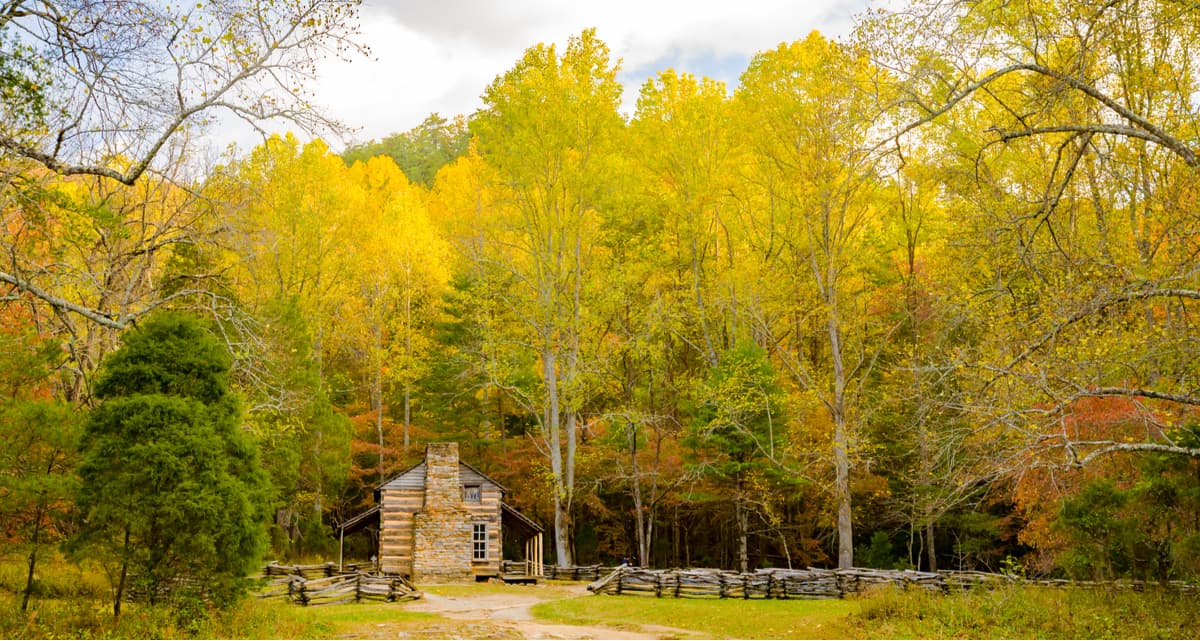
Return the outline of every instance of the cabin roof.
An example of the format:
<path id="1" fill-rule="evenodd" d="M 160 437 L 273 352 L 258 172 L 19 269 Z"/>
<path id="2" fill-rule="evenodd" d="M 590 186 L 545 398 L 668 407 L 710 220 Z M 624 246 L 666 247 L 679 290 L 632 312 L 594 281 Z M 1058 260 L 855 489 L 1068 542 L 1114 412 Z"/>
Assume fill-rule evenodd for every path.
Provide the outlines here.
<path id="1" fill-rule="evenodd" d="M 543 533 L 543 528 L 531 519 L 506 503 L 501 502 L 502 518 L 502 523 L 507 522 L 511 525 L 515 525 L 517 529 L 525 529 L 528 535 L 534 535 Z"/>
<path id="2" fill-rule="evenodd" d="M 422 489 L 425 485 L 425 460 L 422 461 L 399 473 L 387 481 L 375 486 L 376 495 L 384 488 L 393 489 L 403 488 L 414 489 Z M 476 468 L 461 460 L 458 461 L 460 468 L 460 482 L 465 485 L 475 483 L 486 482 L 495 486 L 503 493 L 508 493 L 508 489 Z"/>
<path id="3" fill-rule="evenodd" d="M 343 535 L 348 533 L 352 533 L 373 525 L 378 525 L 380 518 L 380 505 L 376 504 L 365 511 L 343 521 L 338 526 Z"/>

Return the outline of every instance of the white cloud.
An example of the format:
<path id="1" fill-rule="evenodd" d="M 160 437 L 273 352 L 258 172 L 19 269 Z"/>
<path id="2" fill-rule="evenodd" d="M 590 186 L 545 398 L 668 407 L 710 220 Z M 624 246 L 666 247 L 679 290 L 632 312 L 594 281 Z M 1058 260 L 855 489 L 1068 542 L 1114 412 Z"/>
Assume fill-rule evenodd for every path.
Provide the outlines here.
<path id="1" fill-rule="evenodd" d="M 585 3 L 544 0 L 365 0 L 361 13 L 362 41 L 372 49 L 371 59 L 325 63 L 320 67 L 321 79 L 315 88 L 315 102 L 341 121 L 358 128 L 355 139 L 365 141 L 412 128 L 434 111 L 446 117 L 473 112 L 482 105 L 479 96 L 493 79 L 511 67 L 527 47 L 543 42 L 563 46 L 568 38 L 591 26 L 623 63 L 621 79 L 625 86 L 624 109 L 632 110 L 640 84 L 667 66 L 726 81 L 732 87 L 753 54 L 804 37 L 815 29 L 832 36 L 847 35 L 855 15 L 865 9 L 870 0 L 763 0 L 672 2 L 657 0 L 603 0 Z M 242 147 L 255 141 L 238 139 Z"/>

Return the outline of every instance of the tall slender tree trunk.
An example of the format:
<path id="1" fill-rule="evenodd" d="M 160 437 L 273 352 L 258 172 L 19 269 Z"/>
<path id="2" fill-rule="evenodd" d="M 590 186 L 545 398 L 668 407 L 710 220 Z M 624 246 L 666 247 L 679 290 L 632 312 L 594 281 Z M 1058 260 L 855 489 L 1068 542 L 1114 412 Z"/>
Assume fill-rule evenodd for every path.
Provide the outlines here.
<path id="1" fill-rule="evenodd" d="M 375 423 L 378 441 L 378 474 L 380 483 L 384 483 L 385 465 L 385 447 L 383 426 L 382 369 L 382 328 L 377 324 L 374 330 L 375 346 L 378 360 L 372 374 L 371 399 L 375 416 Z"/>
<path id="2" fill-rule="evenodd" d="M 837 504 L 838 568 L 845 569 L 853 567 L 853 532 L 849 472 L 849 446 L 850 436 L 846 413 L 846 375 L 843 356 L 841 330 L 832 258 L 826 284 L 826 299 L 828 307 L 828 330 L 833 371 L 833 393 L 831 412 L 835 428 L 834 449 L 835 471 L 835 499 Z"/>
<path id="3" fill-rule="evenodd" d="M 635 513 L 636 541 L 638 552 L 638 565 L 642 567 L 648 567 L 648 546 L 643 499 L 640 481 L 640 472 L 637 457 L 637 439 L 636 424 L 633 420 L 627 419 L 627 444 L 630 462 L 631 490 Z"/>
<path id="4" fill-rule="evenodd" d="M 35 570 L 40 541 L 41 525 L 44 514 L 44 500 L 39 500 L 34 518 L 34 527 L 32 537 L 32 548 L 28 558 L 27 579 L 22 598 L 20 609 L 23 612 L 27 611 L 33 587 Z"/>
<path id="5" fill-rule="evenodd" d="M 740 486 L 735 501 L 735 518 L 737 526 L 737 559 L 740 572 L 745 573 L 749 572 L 748 547 L 748 514 L 742 494 Z"/>
<path id="6" fill-rule="evenodd" d="M 574 559 L 572 538 L 573 524 L 571 518 L 571 513 L 575 483 L 575 468 L 577 443 L 578 413 L 572 410 L 568 412 L 566 419 L 566 433 L 567 441 L 566 458 L 564 462 L 564 493 L 563 516 L 564 527 L 562 533 L 564 541 L 564 546 L 568 551 L 568 565 L 574 564 Z"/>
<path id="7" fill-rule="evenodd" d="M 121 566 L 117 588 L 115 592 L 113 606 L 114 618 L 119 618 L 121 613 L 121 605 L 123 598 L 126 584 L 128 567 L 130 554 L 130 528 L 127 524 L 124 529 L 124 537 Z"/>
<path id="8" fill-rule="evenodd" d="M 554 514 L 554 535 L 556 559 L 560 568 L 571 564 L 571 558 L 568 531 L 569 515 L 567 509 L 561 431 L 560 400 L 558 387 L 557 354 L 552 345 L 548 336 L 542 351 L 543 375 L 545 384 L 546 404 L 543 419 L 548 442 L 553 482 Z"/>
<path id="9" fill-rule="evenodd" d="M 933 572 L 938 572 L 935 539 L 935 524 L 931 514 L 927 520 L 925 527 L 926 531 L 925 535 L 928 561 L 928 571 Z"/>
<path id="10" fill-rule="evenodd" d="M 403 396 L 403 451 L 407 454 L 410 448 L 411 402 L 411 376 L 410 372 L 405 372 Z M 410 366 L 413 361 L 412 348 L 412 334 L 414 330 L 412 323 L 412 287 L 410 282 L 405 291 L 405 313 L 406 317 L 405 328 L 405 347 L 406 367 Z M 411 274 L 409 278 L 411 282 Z"/>

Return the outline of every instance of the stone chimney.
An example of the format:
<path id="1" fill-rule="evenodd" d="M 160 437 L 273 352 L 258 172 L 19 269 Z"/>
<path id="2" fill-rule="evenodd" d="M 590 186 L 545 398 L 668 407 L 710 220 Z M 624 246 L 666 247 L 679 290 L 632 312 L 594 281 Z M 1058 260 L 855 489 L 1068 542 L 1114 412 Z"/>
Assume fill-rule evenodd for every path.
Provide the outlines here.
<path id="1" fill-rule="evenodd" d="M 425 462 L 425 494 L 423 508 L 414 516 L 413 578 L 416 583 L 429 583 L 471 581 L 474 577 L 472 565 L 472 514 L 463 506 L 463 490 L 459 475 L 458 443 L 432 443 L 427 446 Z"/>
<path id="2" fill-rule="evenodd" d="M 462 506 L 463 492 L 459 474 L 459 462 L 458 443 L 431 443 L 427 445 L 425 460 L 425 505 L 427 510 L 430 506 L 451 508 Z"/>

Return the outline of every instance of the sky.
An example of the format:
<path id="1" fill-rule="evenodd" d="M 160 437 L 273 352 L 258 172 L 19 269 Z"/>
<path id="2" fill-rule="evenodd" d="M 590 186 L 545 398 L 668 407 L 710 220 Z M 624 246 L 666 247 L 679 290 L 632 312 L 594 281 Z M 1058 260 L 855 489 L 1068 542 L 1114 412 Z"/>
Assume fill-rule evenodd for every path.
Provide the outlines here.
<path id="1" fill-rule="evenodd" d="M 556 43 L 561 51 L 569 37 L 593 26 L 621 65 L 619 78 L 624 86 L 623 111 L 632 114 L 640 85 L 667 67 L 725 81 L 732 91 L 753 54 L 805 37 L 814 29 L 834 38 L 847 35 L 856 16 L 866 9 L 870 0 L 695 0 L 687 3 L 658 0 L 594 0 L 587 2 L 544 0 L 363 0 L 360 42 L 371 48 L 370 58 L 322 62 L 314 100 L 326 113 L 356 129 L 346 142 L 364 142 L 414 128 L 434 111 L 447 118 L 473 112 L 482 106 L 480 95 L 495 78 L 512 67 L 526 49 L 539 43 Z M 339 150 L 343 143 L 330 139 L 331 146 Z M 238 140 L 253 147 L 255 140 Z"/>

